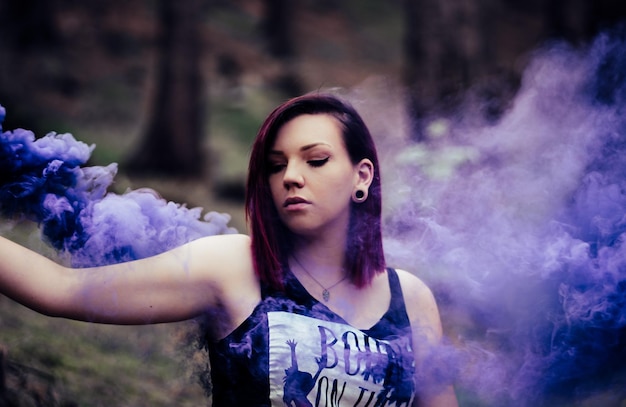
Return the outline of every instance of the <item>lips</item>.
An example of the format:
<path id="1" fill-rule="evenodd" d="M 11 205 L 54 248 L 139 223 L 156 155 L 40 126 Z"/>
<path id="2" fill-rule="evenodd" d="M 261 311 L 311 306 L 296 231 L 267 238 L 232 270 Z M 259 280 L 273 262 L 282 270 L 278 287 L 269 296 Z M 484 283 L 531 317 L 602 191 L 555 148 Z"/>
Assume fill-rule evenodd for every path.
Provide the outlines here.
<path id="1" fill-rule="evenodd" d="M 302 204 L 306 204 L 310 203 L 310 202 L 300 197 L 291 197 L 289 198 L 288 198 L 284 201 L 283 206 L 285 208 L 294 205 Z"/>

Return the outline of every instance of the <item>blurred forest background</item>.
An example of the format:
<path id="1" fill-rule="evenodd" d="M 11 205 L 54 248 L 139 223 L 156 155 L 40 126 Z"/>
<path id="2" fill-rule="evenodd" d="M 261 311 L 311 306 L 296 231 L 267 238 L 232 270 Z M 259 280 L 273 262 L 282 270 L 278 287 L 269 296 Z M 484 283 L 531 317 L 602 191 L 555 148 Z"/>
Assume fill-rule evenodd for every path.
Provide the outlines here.
<path id="1" fill-rule="evenodd" d="M 451 112 L 467 97 L 479 99 L 483 118 L 496 122 L 515 94 L 522 73 L 535 48 L 560 39 L 575 45 L 584 44 L 600 31 L 626 19 L 626 2 L 619 0 L 181 0 L 0 0 L 0 102 L 7 110 L 4 131 L 20 127 L 33 130 L 39 137 L 51 131 L 73 133 L 77 139 L 96 146 L 90 165 L 121 164 L 114 188 L 120 193 L 129 188 L 152 187 L 169 200 L 233 214 L 233 226 L 245 232 L 241 207 L 249 146 L 261 122 L 271 109 L 286 98 L 321 88 L 353 88 L 377 77 L 402 88 L 406 112 L 414 124 L 407 136 L 417 143 L 427 141 L 421 119 L 433 114 Z M 150 327 L 102 327 L 43 318 L 0 297 L 0 406 L 54 405 L 101 406 L 205 405 L 206 399 L 185 359 L 190 351 L 183 338 L 192 330 L 190 324 Z M 13 225 L 0 231 L 46 253 L 32 225 Z"/>

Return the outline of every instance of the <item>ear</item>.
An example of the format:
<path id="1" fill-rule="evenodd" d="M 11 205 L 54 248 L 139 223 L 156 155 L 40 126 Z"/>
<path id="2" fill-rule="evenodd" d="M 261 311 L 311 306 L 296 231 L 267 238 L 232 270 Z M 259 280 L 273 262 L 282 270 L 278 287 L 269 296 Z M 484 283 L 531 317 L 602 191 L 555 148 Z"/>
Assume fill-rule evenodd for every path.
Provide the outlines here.
<path id="1" fill-rule="evenodd" d="M 374 166 L 370 159 L 364 158 L 355 166 L 356 171 L 355 176 L 355 188 L 358 188 L 367 190 L 372 182 L 374 178 L 375 170 Z"/>

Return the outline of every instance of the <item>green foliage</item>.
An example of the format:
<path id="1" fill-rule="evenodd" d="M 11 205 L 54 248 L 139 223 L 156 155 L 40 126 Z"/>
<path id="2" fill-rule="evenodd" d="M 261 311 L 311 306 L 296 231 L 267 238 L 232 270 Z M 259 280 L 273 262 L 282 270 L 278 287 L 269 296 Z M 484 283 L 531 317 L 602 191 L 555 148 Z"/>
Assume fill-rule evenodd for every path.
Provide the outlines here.
<path id="1" fill-rule="evenodd" d="M 93 325 L 42 316 L 0 296 L 0 345 L 6 349 L 8 366 L 20 370 L 32 388 L 34 383 L 41 382 L 50 387 L 59 403 L 80 406 L 192 406 L 205 405 L 207 401 L 190 368 L 184 364 L 178 348 L 182 345 L 177 334 L 190 328 L 186 325 L 175 325 L 126 327 Z M 25 393 L 29 390 L 12 388 Z"/>
<path id="2" fill-rule="evenodd" d="M 17 407 L 30 406 L 35 395 L 43 392 L 49 404 L 43 405 L 104 406 L 201 406 L 207 404 L 207 400 L 195 374 L 190 359 L 204 360 L 205 355 L 198 353 L 187 338 L 195 336 L 191 323 L 168 324 L 147 326 L 119 326 L 91 324 L 43 316 L 0 295 L 0 351 L 5 350 L 8 391 L 15 396 L 14 403 Z M 39 247 L 42 243 L 37 237 L 36 225 L 21 222 L 9 229 L 4 219 L 1 234 L 41 252 L 47 252 Z M 55 254 L 48 249 L 49 258 Z"/>

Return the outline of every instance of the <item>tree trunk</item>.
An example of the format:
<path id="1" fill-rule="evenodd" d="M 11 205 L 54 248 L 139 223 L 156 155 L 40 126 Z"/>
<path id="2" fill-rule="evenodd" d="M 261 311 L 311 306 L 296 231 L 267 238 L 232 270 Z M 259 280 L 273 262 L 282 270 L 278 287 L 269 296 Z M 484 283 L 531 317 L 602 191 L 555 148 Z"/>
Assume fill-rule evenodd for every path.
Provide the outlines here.
<path id="1" fill-rule="evenodd" d="M 5 128 L 27 127 L 39 135 L 50 130 L 42 124 L 53 117 L 48 106 L 42 100 L 41 95 L 48 91 L 64 94 L 71 94 L 76 90 L 77 84 L 69 70 L 64 69 L 53 73 L 51 67 L 63 63 L 63 42 L 55 23 L 57 2 L 42 0 L 24 0 L 22 1 L 0 1 L 0 102 L 11 112 L 4 123 Z"/>
<path id="2" fill-rule="evenodd" d="M 132 173 L 149 174 L 164 174 L 176 176 L 200 176 L 204 166 L 201 146 L 203 133 L 203 104 L 204 84 L 200 69 L 201 51 L 200 25 L 203 8 L 202 0 L 191 0 L 181 1 L 159 0 L 159 15 L 161 31 L 158 46 L 159 55 L 156 91 L 153 97 L 151 114 L 147 128 L 139 147 L 126 163 L 125 169 Z"/>
<path id="3" fill-rule="evenodd" d="M 408 114 L 413 121 L 412 137 L 417 140 L 423 140 L 428 137 L 422 120 L 433 113 L 446 115 L 454 112 L 471 87 L 476 97 L 484 99 L 485 103 L 480 114 L 497 116 L 503 102 L 499 99 L 508 95 L 508 89 L 502 78 L 493 79 L 498 71 L 496 30 L 494 21 L 498 18 L 498 7 L 495 1 L 453 0 L 443 2 L 436 0 L 405 0 L 405 73 L 404 80 L 409 92 L 407 103 Z M 501 85 L 505 87 L 506 92 L 497 89 Z M 487 101 L 496 101 L 490 106 Z"/>
<path id="4" fill-rule="evenodd" d="M 274 85 L 282 92 L 291 97 L 299 95 L 303 92 L 301 82 L 297 73 L 295 46 L 293 39 L 294 37 L 294 32 L 292 24 L 294 20 L 294 11 L 295 3 L 291 0 L 264 0 L 265 11 L 262 26 L 262 30 L 265 36 L 269 53 L 281 63 L 281 72 L 274 81 Z"/>
<path id="5" fill-rule="evenodd" d="M 405 60 L 405 81 L 410 91 L 409 110 L 417 122 L 436 107 L 444 107 L 445 103 L 453 104 L 453 100 L 469 83 L 472 75 L 473 61 L 476 57 L 479 35 L 476 30 L 475 21 L 478 6 L 470 1 L 457 1 L 442 2 L 435 0 L 405 0 Z M 418 140 L 424 136 L 417 127 L 414 135 Z"/>

